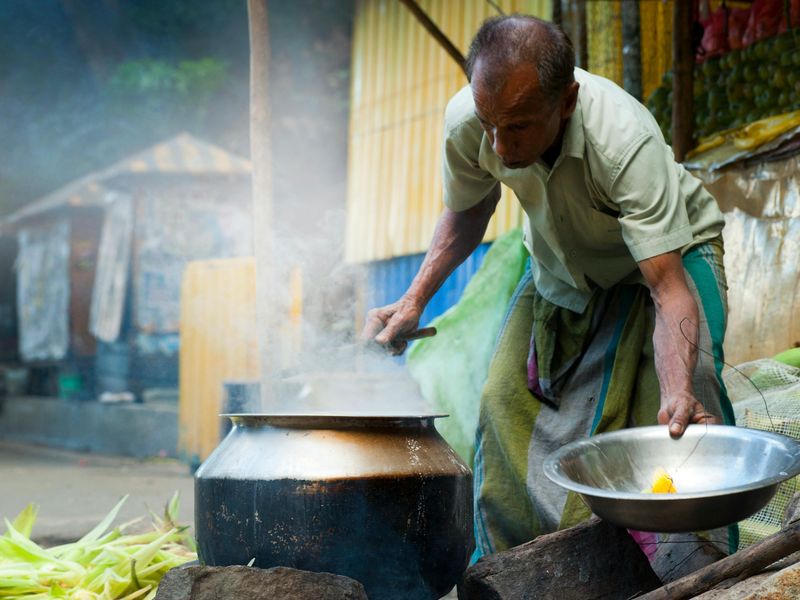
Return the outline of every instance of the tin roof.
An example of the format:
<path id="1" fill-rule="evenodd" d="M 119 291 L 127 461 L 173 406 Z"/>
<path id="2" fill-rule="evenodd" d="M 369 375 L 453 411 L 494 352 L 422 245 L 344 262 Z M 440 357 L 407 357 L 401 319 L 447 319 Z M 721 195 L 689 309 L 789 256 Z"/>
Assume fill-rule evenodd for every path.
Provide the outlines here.
<path id="1" fill-rule="evenodd" d="M 0 225 L 9 226 L 43 213 L 63 207 L 100 206 L 108 201 L 108 188 L 103 183 L 119 175 L 155 173 L 196 175 L 205 174 L 236 174 L 249 175 L 251 171 L 250 161 L 183 132 L 170 139 L 134 154 L 102 170 L 96 171 L 73 181 L 15 211 L 0 221 Z"/>

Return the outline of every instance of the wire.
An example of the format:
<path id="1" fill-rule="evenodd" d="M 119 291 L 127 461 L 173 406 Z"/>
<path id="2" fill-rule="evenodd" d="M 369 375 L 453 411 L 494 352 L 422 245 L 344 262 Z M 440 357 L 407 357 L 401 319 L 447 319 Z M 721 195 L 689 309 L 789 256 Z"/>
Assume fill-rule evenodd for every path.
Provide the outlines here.
<path id="1" fill-rule="evenodd" d="M 709 355 L 714 361 L 719 360 L 723 365 L 727 366 L 746 379 L 753 387 L 757 391 L 761 398 L 773 432 L 777 432 L 777 431 L 771 416 L 766 399 L 763 393 L 753 380 L 735 366 L 716 356 L 714 353 L 704 349 L 690 339 L 683 331 L 683 325 L 684 321 L 692 322 L 686 317 L 681 321 L 679 326 L 682 334 L 687 341 L 697 349 L 700 353 Z M 704 412 L 706 412 L 706 406 L 701 398 L 701 403 L 703 406 Z"/>
<path id="2" fill-rule="evenodd" d="M 505 16 L 506 14 L 503 10 L 497 3 L 492 0 L 486 0 L 486 2 L 496 10 L 500 15 Z"/>

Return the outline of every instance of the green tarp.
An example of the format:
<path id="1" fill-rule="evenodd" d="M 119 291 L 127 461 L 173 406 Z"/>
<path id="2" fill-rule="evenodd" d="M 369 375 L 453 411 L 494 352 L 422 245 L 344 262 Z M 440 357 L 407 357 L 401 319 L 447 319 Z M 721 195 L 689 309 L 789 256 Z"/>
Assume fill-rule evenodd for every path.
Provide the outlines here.
<path id="1" fill-rule="evenodd" d="M 465 461 L 472 465 L 474 436 L 477 426 L 480 396 L 496 341 L 510 299 L 525 269 L 528 255 L 522 243 L 521 231 L 517 229 L 507 233 L 495 241 L 485 257 L 481 267 L 468 284 L 459 302 L 431 323 L 438 328 L 438 334 L 434 337 L 421 340 L 412 345 L 408 355 L 407 364 L 412 376 L 420 385 L 423 395 L 435 410 L 449 413 L 451 417 L 437 421 L 437 429 Z"/>

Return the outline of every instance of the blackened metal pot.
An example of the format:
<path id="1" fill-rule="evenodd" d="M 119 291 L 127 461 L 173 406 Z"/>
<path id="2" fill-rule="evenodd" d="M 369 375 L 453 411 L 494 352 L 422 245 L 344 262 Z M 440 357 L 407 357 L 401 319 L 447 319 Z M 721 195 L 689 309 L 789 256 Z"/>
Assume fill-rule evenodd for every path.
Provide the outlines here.
<path id="1" fill-rule="evenodd" d="M 195 517 L 200 561 L 208 565 L 252 564 L 264 568 L 280 566 L 342 574 L 362 582 L 371 600 L 427 600 L 441 597 L 452 588 L 467 565 L 472 548 L 472 486 L 470 470 L 437 432 L 433 423 L 436 416 L 229 415 L 234 428 L 195 474 Z"/>

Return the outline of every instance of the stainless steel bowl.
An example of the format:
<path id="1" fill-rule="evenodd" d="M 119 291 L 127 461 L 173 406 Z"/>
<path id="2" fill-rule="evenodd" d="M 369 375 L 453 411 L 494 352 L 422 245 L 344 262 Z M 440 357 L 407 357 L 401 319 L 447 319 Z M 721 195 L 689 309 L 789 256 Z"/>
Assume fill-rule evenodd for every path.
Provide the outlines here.
<path id="1" fill-rule="evenodd" d="M 735 523 L 755 513 L 771 499 L 780 483 L 800 473 L 800 443 L 787 436 L 740 427 L 716 425 L 691 425 L 680 439 L 672 439 L 666 425 L 634 428 L 603 434 L 568 444 L 548 456 L 544 463 L 544 473 L 556 484 L 580 494 L 591 510 L 600 517 L 619 526 L 643 531 L 672 532 L 702 531 Z M 654 494 L 649 492 L 658 469 L 664 469 L 672 478 L 677 494 Z"/>

